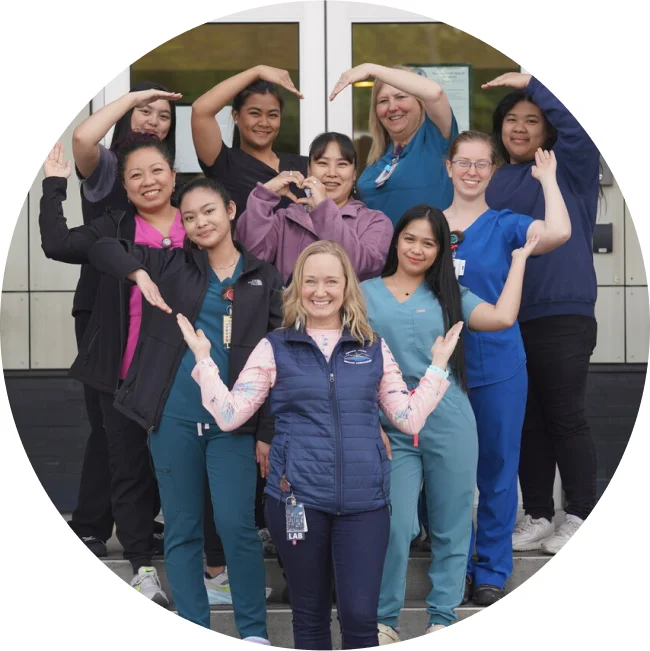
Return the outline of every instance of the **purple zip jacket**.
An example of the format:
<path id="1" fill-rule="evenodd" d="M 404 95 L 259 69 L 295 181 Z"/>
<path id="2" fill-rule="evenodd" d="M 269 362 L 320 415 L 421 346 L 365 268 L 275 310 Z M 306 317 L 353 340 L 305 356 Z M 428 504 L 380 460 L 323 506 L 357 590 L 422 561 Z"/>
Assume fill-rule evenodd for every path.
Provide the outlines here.
<path id="1" fill-rule="evenodd" d="M 351 199 L 340 210 L 330 197 L 326 199 L 310 212 L 306 212 L 303 205 L 292 204 L 285 209 L 273 210 L 282 198 L 259 182 L 248 198 L 245 211 L 239 216 L 234 237 L 250 252 L 257 257 L 273 264 L 279 269 L 285 281 L 289 278 L 299 254 L 310 244 L 319 240 L 333 240 L 344 247 L 360 280 L 369 279 L 378 276 L 383 268 L 393 233 L 392 221 L 380 211 L 368 209 L 361 201 Z"/>

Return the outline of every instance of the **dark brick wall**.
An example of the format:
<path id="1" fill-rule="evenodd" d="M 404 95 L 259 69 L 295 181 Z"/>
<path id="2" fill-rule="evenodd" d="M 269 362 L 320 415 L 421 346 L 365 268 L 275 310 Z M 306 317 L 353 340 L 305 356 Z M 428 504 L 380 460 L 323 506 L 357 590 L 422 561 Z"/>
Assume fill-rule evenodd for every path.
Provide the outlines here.
<path id="1" fill-rule="evenodd" d="M 81 385 L 61 374 L 15 374 L 7 371 L 5 378 L 10 404 L 21 440 L 39 478 L 52 501 L 61 512 L 70 512 L 75 506 L 82 458 L 89 427 L 86 416 Z M 605 366 L 593 365 L 588 383 L 587 410 L 597 447 L 599 464 L 598 479 L 599 497 L 606 488 L 618 465 L 631 434 L 640 404 L 646 373 L 646 365 L 630 366 Z"/>

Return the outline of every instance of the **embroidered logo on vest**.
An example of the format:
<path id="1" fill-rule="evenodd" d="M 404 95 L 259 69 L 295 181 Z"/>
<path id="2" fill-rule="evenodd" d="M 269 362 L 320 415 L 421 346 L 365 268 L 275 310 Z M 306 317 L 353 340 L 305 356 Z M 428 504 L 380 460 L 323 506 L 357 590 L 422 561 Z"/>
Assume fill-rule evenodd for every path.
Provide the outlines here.
<path id="1" fill-rule="evenodd" d="M 372 362 L 370 355 L 364 350 L 354 350 L 350 351 L 344 355 L 344 363 L 353 364 L 366 364 Z"/>

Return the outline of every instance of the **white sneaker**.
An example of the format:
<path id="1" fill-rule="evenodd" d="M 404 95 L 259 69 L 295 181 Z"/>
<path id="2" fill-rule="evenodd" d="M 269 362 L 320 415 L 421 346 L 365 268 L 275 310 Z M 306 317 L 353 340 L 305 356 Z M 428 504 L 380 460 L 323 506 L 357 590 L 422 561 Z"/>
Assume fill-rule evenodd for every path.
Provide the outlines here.
<path id="1" fill-rule="evenodd" d="M 269 640 L 265 638 L 254 636 L 250 636 L 242 639 L 244 640 L 242 641 L 247 641 L 256 644 L 271 646 L 271 644 Z"/>
<path id="2" fill-rule="evenodd" d="M 444 630 L 447 626 L 440 624 L 432 624 L 426 629 L 425 634 L 427 634 L 435 632 L 440 630 Z"/>
<path id="3" fill-rule="evenodd" d="M 232 605 L 232 598 L 227 566 L 223 571 L 214 577 L 210 578 L 204 575 L 204 582 L 210 605 Z M 272 589 L 268 587 L 265 590 L 266 600 L 271 596 Z"/>
<path id="4" fill-rule="evenodd" d="M 142 594 L 157 604 L 165 607 L 169 607 L 169 601 L 166 594 L 162 589 L 155 567 L 143 567 L 139 568 L 138 573 L 134 577 L 130 585 Z"/>
<path id="5" fill-rule="evenodd" d="M 570 539 L 579 528 L 584 520 L 572 515 L 567 515 L 565 521 L 558 528 L 553 535 L 542 542 L 541 546 L 541 550 L 546 553 L 552 555 L 557 554 Z"/>
<path id="6" fill-rule="evenodd" d="M 400 641 L 399 632 L 395 629 L 389 626 L 379 623 L 378 626 L 378 643 L 380 646 L 395 643 Z"/>
<path id="7" fill-rule="evenodd" d="M 517 523 L 513 531 L 512 540 L 512 549 L 517 552 L 526 551 L 532 551 L 540 549 L 541 542 L 554 534 L 554 527 L 552 523 L 545 518 L 533 519 L 530 515 L 526 515 L 525 519 Z"/>

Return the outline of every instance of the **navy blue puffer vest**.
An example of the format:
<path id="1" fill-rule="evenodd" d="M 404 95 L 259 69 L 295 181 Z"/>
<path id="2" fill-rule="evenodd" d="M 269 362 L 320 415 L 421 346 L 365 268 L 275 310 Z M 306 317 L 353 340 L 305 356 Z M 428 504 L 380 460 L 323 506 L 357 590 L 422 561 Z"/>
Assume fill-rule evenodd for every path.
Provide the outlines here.
<path id="1" fill-rule="evenodd" d="M 286 478 L 297 500 L 314 509 L 332 514 L 346 514 L 374 510 L 389 504 L 390 466 L 380 434 L 378 397 L 378 389 L 383 373 L 382 349 L 379 342 L 363 347 L 346 331 L 337 344 L 328 363 L 314 341 L 306 332 L 286 329 L 266 335 L 273 348 L 277 372 L 276 382 L 270 394 L 272 411 L 275 418 L 275 433 L 270 452 L 270 470 L 265 491 L 270 498 L 285 499 L 290 495 L 282 478 Z"/>

